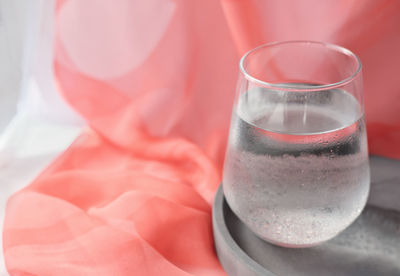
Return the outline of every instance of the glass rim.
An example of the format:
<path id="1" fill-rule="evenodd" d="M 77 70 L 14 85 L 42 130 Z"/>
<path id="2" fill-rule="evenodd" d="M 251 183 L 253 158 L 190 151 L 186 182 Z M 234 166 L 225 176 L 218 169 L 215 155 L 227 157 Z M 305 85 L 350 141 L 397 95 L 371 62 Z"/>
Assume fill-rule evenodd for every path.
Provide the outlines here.
<path id="1" fill-rule="evenodd" d="M 248 81 L 254 82 L 263 87 L 270 88 L 283 91 L 299 92 L 310 91 L 321 91 L 338 88 L 347 84 L 354 80 L 361 71 L 362 65 L 360 58 L 355 54 L 351 51 L 344 47 L 329 43 L 316 41 L 306 40 L 290 40 L 286 41 L 279 41 L 267 43 L 263 44 L 252 49 L 245 53 L 241 59 L 240 58 L 239 67 L 241 72 Z M 295 84 L 291 85 L 290 83 L 284 84 L 272 83 L 258 79 L 249 74 L 245 68 L 244 63 L 249 56 L 251 54 L 260 50 L 260 49 L 283 45 L 285 44 L 311 44 L 321 46 L 337 52 L 339 52 L 352 58 L 357 62 L 357 69 L 349 76 L 337 82 L 326 84 L 318 85 L 314 85 L 311 87 L 299 87 Z"/>

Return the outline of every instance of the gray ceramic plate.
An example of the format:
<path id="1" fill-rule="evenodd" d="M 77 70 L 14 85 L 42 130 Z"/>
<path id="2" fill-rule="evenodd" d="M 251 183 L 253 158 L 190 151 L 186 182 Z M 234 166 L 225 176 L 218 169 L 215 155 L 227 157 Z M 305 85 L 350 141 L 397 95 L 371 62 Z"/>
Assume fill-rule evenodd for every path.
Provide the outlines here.
<path id="1" fill-rule="evenodd" d="M 348 228 L 335 238 L 321 245 L 312 248 L 302 249 L 293 249 L 278 247 L 263 241 L 253 234 L 233 213 L 224 199 L 221 187 L 216 196 L 213 209 L 213 228 L 216 248 L 218 256 L 226 272 L 231 276 L 274 275 L 284 276 L 345 275 L 359 276 L 386 275 L 400 275 L 400 161 L 393 160 L 377 157 L 371 157 L 371 169 L 372 179 L 370 197 L 367 206 L 360 217 Z"/>

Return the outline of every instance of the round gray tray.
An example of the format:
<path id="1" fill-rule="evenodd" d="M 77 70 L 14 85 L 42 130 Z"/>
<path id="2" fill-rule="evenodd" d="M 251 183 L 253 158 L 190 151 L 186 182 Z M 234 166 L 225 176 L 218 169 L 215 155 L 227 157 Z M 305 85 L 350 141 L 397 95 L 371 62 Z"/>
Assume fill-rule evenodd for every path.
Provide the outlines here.
<path id="1" fill-rule="evenodd" d="M 393 160 L 377 157 L 371 157 L 371 190 L 368 203 L 361 216 L 348 228 L 335 238 L 319 246 L 304 249 L 292 249 L 275 246 L 264 241 L 253 234 L 233 213 L 224 199 L 222 188 L 220 187 L 216 196 L 213 208 L 213 228 L 216 250 L 220 261 L 225 270 L 230 276 L 277 275 L 281 276 L 346 275 L 359 276 L 386 275 L 400 275 L 400 161 Z"/>

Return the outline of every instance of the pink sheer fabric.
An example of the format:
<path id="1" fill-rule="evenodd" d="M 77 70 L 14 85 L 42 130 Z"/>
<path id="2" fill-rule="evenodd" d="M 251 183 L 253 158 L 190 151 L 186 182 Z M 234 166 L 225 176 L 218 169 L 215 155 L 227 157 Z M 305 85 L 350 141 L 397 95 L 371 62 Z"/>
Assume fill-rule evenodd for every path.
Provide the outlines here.
<path id="1" fill-rule="evenodd" d="M 66 101 L 86 119 L 91 129 L 81 135 L 77 141 L 29 186 L 9 199 L 4 229 L 4 252 L 8 271 L 13 275 L 224 275 L 213 248 L 210 213 L 213 196 L 219 183 L 240 55 L 259 44 L 277 40 L 301 39 L 325 41 L 343 45 L 359 55 L 364 65 L 365 93 L 367 124 L 371 152 L 400 159 L 400 137 L 399 92 L 397 74 L 400 70 L 399 1 L 285 1 L 227 0 L 215 1 L 159 0 L 134 1 L 128 0 L 59 0 L 56 8 L 55 75 L 60 90 Z"/>

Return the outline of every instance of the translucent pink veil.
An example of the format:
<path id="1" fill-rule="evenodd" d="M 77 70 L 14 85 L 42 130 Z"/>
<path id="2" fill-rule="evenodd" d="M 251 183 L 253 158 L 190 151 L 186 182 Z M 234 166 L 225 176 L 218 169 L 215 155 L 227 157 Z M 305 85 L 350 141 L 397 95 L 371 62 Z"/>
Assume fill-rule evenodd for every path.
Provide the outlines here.
<path id="1" fill-rule="evenodd" d="M 399 1 L 301 1 L 245 0 L 198 1 L 176 0 L 117 1 L 99 0 L 59 0 L 55 12 L 54 71 L 57 86 L 65 101 L 86 120 L 88 127 L 72 145 L 33 182 L 8 200 L 3 236 L 6 266 L 11 275 L 225 275 L 214 253 L 211 223 L 211 206 L 214 194 L 219 185 L 240 54 L 262 43 L 279 40 L 315 40 L 335 43 L 350 49 L 360 56 L 363 64 L 367 126 L 371 153 L 400 159 L 400 93 L 397 75 L 400 70 Z"/>

